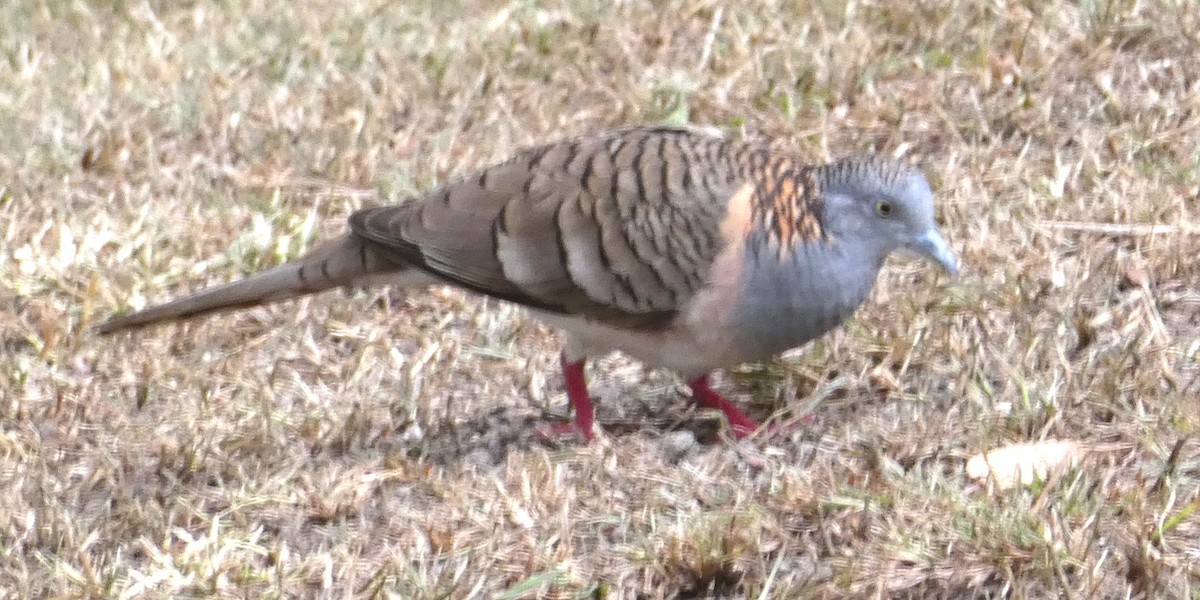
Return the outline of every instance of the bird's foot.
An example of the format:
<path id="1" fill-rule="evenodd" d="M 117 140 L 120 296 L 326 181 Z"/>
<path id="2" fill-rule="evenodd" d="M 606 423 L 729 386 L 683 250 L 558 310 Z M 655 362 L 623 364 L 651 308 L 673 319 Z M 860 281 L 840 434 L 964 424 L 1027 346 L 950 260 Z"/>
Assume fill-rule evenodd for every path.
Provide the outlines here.
<path id="1" fill-rule="evenodd" d="M 594 438 L 593 426 L 594 422 L 594 408 L 587 387 L 583 361 L 570 361 L 565 354 L 560 359 L 568 398 L 575 415 L 574 422 L 548 424 L 538 428 L 537 433 L 543 440 L 561 442 L 575 441 L 581 435 L 585 443 L 591 442 Z"/>
<path id="2" fill-rule="evenodd" d="M 759 424 L 742 412 L 737 406 L 710 387 L 707 375 L 703 375 L 691 381 L 689 385 L 693 393 L 693 398 L 696 403 L 705 408 L 717 409 L 724 414 L 735 436 L 740 440 L 760 428 Z"/>
<path id="3" fill-rule="evenodd" d="M 733 403 L 711 388 L 706 374 L 689 382 L 695 402 L 705 408 L 716 409 L 724 414 L 736 438 L 741 439 L 760 429 L 760 425 L 744 413 Z M 769 436 L 789 433 L 804 424 L 812 421 L 814 417 L 811 413 L 796 419 L 792 419 L 785 422 L 772 422 L 762 429 L 763 433 Z"/>
<path id="4" fill-rule="evenodd" d="M 584 443 L 590 442 L 595 438 L 591 427 L 585 428 L 574 422 L 559 422 L 557 423 L 544 423 L 537 426 L 535 432 L 542 441 L 556 443 L 570 443 L 582 439 Z"/>

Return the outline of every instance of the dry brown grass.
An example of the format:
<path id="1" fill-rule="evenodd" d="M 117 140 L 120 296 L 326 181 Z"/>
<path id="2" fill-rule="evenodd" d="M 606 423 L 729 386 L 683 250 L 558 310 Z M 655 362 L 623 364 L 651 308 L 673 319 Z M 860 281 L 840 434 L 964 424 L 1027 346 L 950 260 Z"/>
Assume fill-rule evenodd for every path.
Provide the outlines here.
<path id="1" fill-rule="evenodd" d="M 0 504 L 0 589 L 12 597 L 328 597 L 461 598 L 808 597 L 1177 598 L 1200 594 L 1200 408 L 1200 199 L 1200 10 L 1191 0 L 1042 2 L 616 2 L 333 2 L 65 0 L 5 3 L 0 10 Z M 423 191 L 455 172 L 502 158 L 519 145 L 589 130 L 659 120 L 692 121 L 769 137 L 815 161 L 867 148 L 919 159 L 937 188 L 945 227 L 967 271 L 950 283 L 923 267 L 895 262 L 868 306 L 845 329 L 779 361 L 735 370 L 720 381 L 758 416 L 813 410 L 814 420 L 785 437 L 733 445 L 718 434 L 713 415 L 694 413 L 671 377 L 613 356 L 592 368 L 607 436 L 588 447 L 549 449 L 532 442 L 525 425 L 565 406 L 553 335 L 510 306 L 445 289 L 404 297 L 383 290 L 336 294 L 110 339 L 98 339 L 88 327 L 111 312 L 238 276 L 296 255 L 364 203 Z M 999 492 L 970 482 L 962 470 L 968 456 L 1007 444 L 1048 438 L 1074 439 L 1095 449 L 1079 467 L 1031 487 Z"/>

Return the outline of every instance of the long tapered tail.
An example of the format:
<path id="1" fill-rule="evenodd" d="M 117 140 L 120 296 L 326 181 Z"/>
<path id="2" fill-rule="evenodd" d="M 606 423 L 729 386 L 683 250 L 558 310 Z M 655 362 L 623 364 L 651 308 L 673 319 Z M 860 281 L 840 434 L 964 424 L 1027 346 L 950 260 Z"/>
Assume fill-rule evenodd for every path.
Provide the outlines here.
<path id="1" fill-rule="evenodd" d="M 99 334 L 108 334 L 123 330 L 143 327 L 163 322 L 190 318 L 213 312 L 242 308 L 307 295 L 336 287 L 369 283 L 375 280 L 403 280 L 405 274 L 412 274 L 414 281 L 423 277 L 420 273 L 384 259 L 360 239 L 350 235 L 321 245 L 300 259 L 253 275 L 246 278 L 200 291 L 191 295 L 133 313 L 112 318 L 97 327 Z"/>

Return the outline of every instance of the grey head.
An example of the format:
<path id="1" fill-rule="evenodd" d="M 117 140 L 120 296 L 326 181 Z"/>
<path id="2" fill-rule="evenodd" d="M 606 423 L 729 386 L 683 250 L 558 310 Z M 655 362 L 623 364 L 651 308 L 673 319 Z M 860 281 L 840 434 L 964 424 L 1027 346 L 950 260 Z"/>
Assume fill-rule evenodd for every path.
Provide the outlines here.
<path id="1" fill-rule="evenodd" d="M 848 158 L 822 166 L 817 175 L 822 191 L 825 229 L 833 240 L 849 240 L 880 265 L 892 251 L 905 250 L 928 259 L 953 276 L 958 272 L 957 260 L 935 223 L 933 194 L 925 177 L 916 169 L 904 163 L 873 156 Z"/>
<path id="2" fill-rule="evenodd" d="M 899 162 L 873 157 L 855 157 L 815 168 L 812 175 L 820 192 L 810 207 L 820 212 L 818 233 L 811 237 L 797 236 L 789 250 L 778 255 L 748 254 L 747 268 L 742 274 L 742 291 L 734 307 L 736 325 L 733 343 L 743 360 L 756 360 L 804 344 L 845 321 L 866 299 L 887 256 L 897 250 L 909 250 L 927 258 L 954 275 L 957 271 L 957 260 L 936 226 L 932 193 L 927 180 L 914 168 Z"/>

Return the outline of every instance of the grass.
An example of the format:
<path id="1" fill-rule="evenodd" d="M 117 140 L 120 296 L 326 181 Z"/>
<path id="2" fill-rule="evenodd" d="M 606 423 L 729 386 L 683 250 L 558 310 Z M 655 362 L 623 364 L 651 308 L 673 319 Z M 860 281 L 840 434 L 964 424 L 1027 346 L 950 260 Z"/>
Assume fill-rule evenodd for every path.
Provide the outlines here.
<path id="1" fill-rule="evenodd" d="M 11 597 L 774 598 L 1195 598 L 1200 584 L 1200 411 L 1200 235 L 1196 235 L 1200 192 L 1200 10 L 1189 1 L 984 2 L 559 2 L 141 2 L 67 0 L 0 7 L 0 521 L 0 595 Z M 528 426 L 565 406 L 554 335 L 513 307 L 445 288 L 404 296 L 384 289 L 335 294 L 108 339 L 97 338 L 89 327 L 109 314 L 274 265 L 343 230 L 345 216 L 364 204 L 406 197 L 537 141 L 628 124 L 664 121 L 710 124 L 777 143 L 814 162 L 869 149 L 919 161 L 936 188 L 943 225 L 966 270 L 950 282 L 923 266 L 893 261 L 868 305 L 840 331 L 774 362 L 731 370 L 718 383 L 758 416 L 812 411 L 813 419 L 786 436 L 734 445 L 712 415 L 693 412 L 673 377 L 614 356 L 595 361 L 592 371 L 605 436 L 588 447 L 547 448 L 534 441 Z M 1093 450 L 1079 466 L 1031 486 L 1002 491 L 966 478 L 966 458 L 1007 444 L 1053 438 L 1076 440 Z"/>

